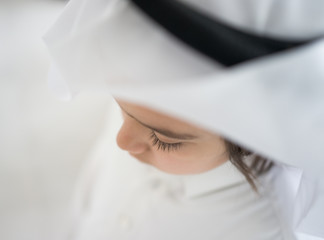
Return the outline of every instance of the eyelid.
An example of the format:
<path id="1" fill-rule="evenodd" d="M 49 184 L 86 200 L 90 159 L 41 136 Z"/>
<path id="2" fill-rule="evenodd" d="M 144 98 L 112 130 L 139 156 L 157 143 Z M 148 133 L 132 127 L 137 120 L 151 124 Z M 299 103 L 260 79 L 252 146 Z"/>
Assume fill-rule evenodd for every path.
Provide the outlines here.
<path id="1" fill-rule="evenodd" d="M 175 143 L 167 143 L 163 141 L 160 140 L 156 135 L 154 131 L 151 131 L 151 133 L 150 137 L 152 141 L 152 145 L 155 146 L 157 146 L 157 150 L 168 151 L 168 152 L 177 150 L 181 147 L 183 143 L 179 142 Z"/>
<path id="2" fill-rule="evenodd" d="M 168 143 L 170 144 L 183 142 L 184 141 L 176 138 L 174 138 L 167 136 L 166 136 L 163 134 L 159 132 L 152 130 L 156 136 L 158 138 L 163 142 Z M 173 142 L 169 142 L 166 140 L 165 141 L 161 140 L 160 135 L 163 139 L 169 139 L 171 141 Z"/>

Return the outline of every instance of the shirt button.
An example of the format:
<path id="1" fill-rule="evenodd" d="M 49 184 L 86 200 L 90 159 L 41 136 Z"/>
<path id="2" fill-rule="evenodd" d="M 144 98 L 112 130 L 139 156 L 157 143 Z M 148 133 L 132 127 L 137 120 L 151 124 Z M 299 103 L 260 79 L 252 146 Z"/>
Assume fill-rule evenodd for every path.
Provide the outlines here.
<path id="1" fill-rule="evenodd" d="M 157 189 L 162 185 L 162 181 L 159 179 L 155 179 L 150 182 L 151 189 Z"/>
<path id="2" fill-rule="evenodd" d="M 118 219 L 120 227 L 124 230 L 130 230 L 132 227 L 132 222 L 130 217 L 126 215 L 120 215 L 119 217 L 119 221 Z"/>

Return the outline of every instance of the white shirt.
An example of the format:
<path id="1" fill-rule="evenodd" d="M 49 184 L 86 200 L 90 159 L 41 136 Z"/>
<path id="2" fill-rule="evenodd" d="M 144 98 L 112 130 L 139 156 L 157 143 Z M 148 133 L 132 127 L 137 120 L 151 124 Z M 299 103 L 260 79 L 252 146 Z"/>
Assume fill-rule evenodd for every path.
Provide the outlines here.
<path id="1" fill-rule="evenodd" d="M 115 143 L 115 132 L 118 127 L 109 126 L 94 150 L 88 165 L 85 167 L 83 176 L 79 184 L 76 198 L 73 221 L 74 227 L 70 229 L 70 239 L 83 240 L 95 240 L 108 239 L 119 240 L 123 239 L 140 240 L 153 240 L 178 239 L 195 240 L 199 239 L 210 240 L 214 239 L 231 240 L 243 239 L 254 240 L 287 240 L 296 239 L 279 206 L 273 186 L 261 180 L 258 187 L 259 193 L 254 192 L 244 177 L 229 161 L 218 167 L 204 173 L 192 175 L 173 175 L 162 172 L 149 165 L 143 164 L 134 159 L 125 152 L 119 150 Z M 269 178 L 276 167 L 265 179 Z"/>

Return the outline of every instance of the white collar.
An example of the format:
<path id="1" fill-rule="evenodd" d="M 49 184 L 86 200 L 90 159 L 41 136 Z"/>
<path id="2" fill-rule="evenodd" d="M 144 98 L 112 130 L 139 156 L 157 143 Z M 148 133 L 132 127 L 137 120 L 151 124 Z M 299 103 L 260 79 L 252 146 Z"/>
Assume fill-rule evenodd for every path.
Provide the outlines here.
<path id="1" fill-rule="evenodd" d="M 185 198 L 194 198 L 211 193 L 212 192 L 230 187 L 236 184 L 246 181 L 244 175 L 229 161 L 227 161 L 221 165 L 210 170 L 202 173 L 189 175 L 175 175 L 166 173 L 156 169 L 153 170 L 153 176 L 162 179 L 162 180 L 175 185 L 181 184 L 182 188 L 182 196 Z M 180 189 L 177 185 L 176 189 Z"/>
<path id="2" fill-rule="evenodd" d="M 227 188 L 236 184 L 246 181 L 243 175 L 230 161 L 226 161 L 225 163 L 215 168 L 203 173 L 183 176 L 184 194 L 186 198 L 193 198 L 210 193 L 211 192 L 222 189 Z"/>

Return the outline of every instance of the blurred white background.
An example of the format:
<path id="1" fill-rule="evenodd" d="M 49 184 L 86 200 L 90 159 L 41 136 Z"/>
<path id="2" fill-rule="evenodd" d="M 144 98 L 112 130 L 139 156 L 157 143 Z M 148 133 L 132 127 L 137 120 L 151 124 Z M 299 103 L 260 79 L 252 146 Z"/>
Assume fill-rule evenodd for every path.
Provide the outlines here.
<path id="1" fill-rule="evenodd" d="M 103 126 L 105 113 L 111 101 L 108 96 L 80 95 L 70 102 L 61 102 L 52 95 L 47 88 L 47 73 L 49 66 L 49 57 L 45 46 L 41 38 L 51 24 L 65 5 L 67 1 L 57 0 L 0 0 L 0 239 L 7 240 L 25 240 L 30 239 L 37 240 L 63 239 L 59 236 L 67 214 L 68 206 L 80 167 L 86 158 L 90 149 Z"/>
<path id="2" fill-rule="evenodd" d="M 63 0 L 0 0 L 0 240 L 62 240 L 69 210 L 69 205 L 80 168 L 89 155 L 91 149 L 104 126 L 106 113 L 111 103 L 110 96 L 79 94 L 72 102 L 62 102 L 50 93 L 47 87 L 47 74 L 49 66 L 49 56 L 41 37 L 54 21 L 67 2 Z"/>

